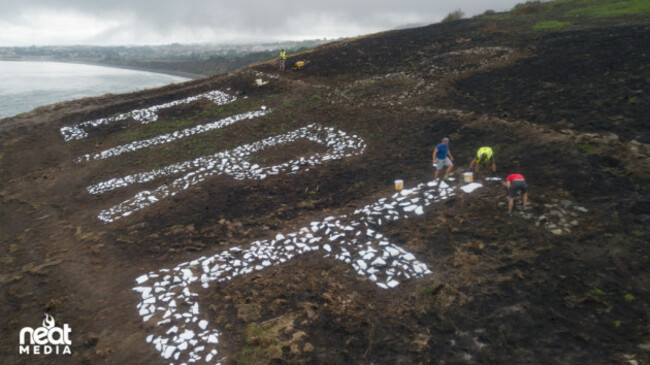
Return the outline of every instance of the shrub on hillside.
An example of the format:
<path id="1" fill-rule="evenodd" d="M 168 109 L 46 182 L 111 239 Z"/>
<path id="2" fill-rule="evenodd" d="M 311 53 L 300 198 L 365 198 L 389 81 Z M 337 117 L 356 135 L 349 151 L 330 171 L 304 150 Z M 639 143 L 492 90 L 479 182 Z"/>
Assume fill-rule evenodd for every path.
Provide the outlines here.
<path id="1" fill-rule="evenodd" d="M 494 11 L 495 10 L 490 9 L 486 10 L 483 14 L 483 16 L 489 16 L 494 15 L 497 13 Z"/>
<path id="2" fill-rule="evenodd" d="M 523 3 L 517 4 L 510 12 L 515 15 L 532 14 L 537 13 L 543 11 L 547 4 L 541 0 L 530 0 Z"/>
<path id="3" fill-rule="evenodd" d="M 441 22 L 443 23 L 458 20 L 463 18 L 464 14 L 464 13 L 461 9 L 457 9 L 457 10 L 450 12 Z"/>

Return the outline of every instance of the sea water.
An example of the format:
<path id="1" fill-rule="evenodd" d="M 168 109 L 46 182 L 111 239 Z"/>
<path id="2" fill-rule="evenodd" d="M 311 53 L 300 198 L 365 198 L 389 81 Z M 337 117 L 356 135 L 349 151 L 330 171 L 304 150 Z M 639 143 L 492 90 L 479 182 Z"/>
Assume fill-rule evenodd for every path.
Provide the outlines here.
<path id="1" fill-rule="evenodd" d="M 163 86 L 172 83 L 184 82 L 187 78 L 156 73 L 99 66 L 53 62 L 11 61 L 0 61 L 0 119 L 32 110 L 36 107 L 86 97 L 103 95 L 109 93 L 116 94 Z"/>

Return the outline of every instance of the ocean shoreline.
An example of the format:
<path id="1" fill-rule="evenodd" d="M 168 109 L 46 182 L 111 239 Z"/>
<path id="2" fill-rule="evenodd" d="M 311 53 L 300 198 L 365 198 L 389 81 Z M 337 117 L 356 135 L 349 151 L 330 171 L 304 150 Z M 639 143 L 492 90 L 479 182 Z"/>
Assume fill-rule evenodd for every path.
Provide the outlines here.
<path id="1" fill-rule="evenodd" d="M 29 68 L 39 66 L 30 66 L 29 63 L 39 62 L 57 64 L 61 65 L 61 67 L 73 70 L 79 65 L 84 65 L 102 67 L 113 68 L 116 73 L 118 69 L 130 70 L 137 72 L 141 72 L 145 78 L 162 79 L 171 79 L 158 86 L 145 87 L 141 89 L 142 84 L 134 90 L 116 91 L 107 90 L 106 92 L 97 94 L 93 93 L 86 95 L 79 96 L 73 93 L 69 95 L 50 97 L 38 96 L 34 98 L 30 98 L 14 99 L 18 102 L 5 102 L 15 96 L 7 89 L 0 88 L 0 92 L 3 96 L 3 100 L 0 103 L 0 124 L 4 124 L 6 120 L 30 113 L 37 109 L 49 106 L 55 105 L 89 97 L 93 98 L 100 97 L 110 94 L 115 95 L 140 91 L 147 89 L 161 87 L 176 84 L 180 85 L 191 82 L 199 78 L 206 76 L 179 72 L 159 72 L 150 69 L 130 67 L 121 67 L 91 62 L 73 62 L 66 60 L 58 60 L 39 58 L 0 58 L 0 64 L 8 64 L 12 62 L 19 68 L 25 66 L 18 66 L 21 62 Z M 9 77 L 6 81 L 10 84 L 16 81 Z M 7 70 L 12 70 L 14 66 L 8 66 Z M 3 93 L 7 90 L 8 94 Z M 108 70 L 99 72 L 108 72 Z"/>
<path id="2" fill-rule="evenodd" d="M 209 76 L 210 75 L 197 74 L 181 71 L 166 70 L 124 65 L 120 65 L 88 60 L 61 59 L 49 58 L 41 58 L 37 57 L 29 58 L 4 58 L 0 57 L 0 61 L 23 62 L 55 62 L 73 64 L 89 65 L 94 66 L 108 67 L 112 68 L 155 73 L 187 78 L 191 80 L 194 80 Z"/>

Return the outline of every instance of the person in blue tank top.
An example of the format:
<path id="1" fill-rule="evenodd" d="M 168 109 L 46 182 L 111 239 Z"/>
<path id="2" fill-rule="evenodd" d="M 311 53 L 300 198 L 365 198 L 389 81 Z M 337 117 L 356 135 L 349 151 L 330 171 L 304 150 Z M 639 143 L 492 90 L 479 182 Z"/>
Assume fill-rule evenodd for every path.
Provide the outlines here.
<path id="1" fill-rule="evenodd" d="M 444 178 L 447 179 L 453 167 L 453 163 L 452 162 L 454 159 L 450 151 L 449 138 L 445 137 L 435 148 L 433 154 L 433 164 L 436 169 L 434 177 L 437 181 L 440 171 L 447 165 L 447 169 Z"/>

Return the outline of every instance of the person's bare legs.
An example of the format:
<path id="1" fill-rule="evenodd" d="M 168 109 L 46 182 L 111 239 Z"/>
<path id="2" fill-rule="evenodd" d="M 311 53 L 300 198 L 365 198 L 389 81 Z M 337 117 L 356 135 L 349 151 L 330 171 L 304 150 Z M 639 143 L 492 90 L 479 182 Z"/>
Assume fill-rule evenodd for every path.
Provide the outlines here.
<path id="1" fill-rule="evenodd" d="M 527 202 L 527 197 L 528 199 L 527 193 L 523 193 L 523 207 L 526 208 Z"/>
<path id="2" fill-rule="evenodd" d="M 509 199 L 508 208 L 508 213 L 511 214 L 513 209 L 514 203 L 514 198 L 507 198 Z"/>
<path id="3" fill-rule="evenodd" d="M 437 180 L 439 176 L 441 169 L 437 169 L 437 167 L 434 174 L 434 179 Z"/>
<path id="4" fill-rule="evenodd" d="M 448 177 L 453 167 L 453 163 L 449 165 L 446 171 L 446 175 L 444 175 Z"/>

